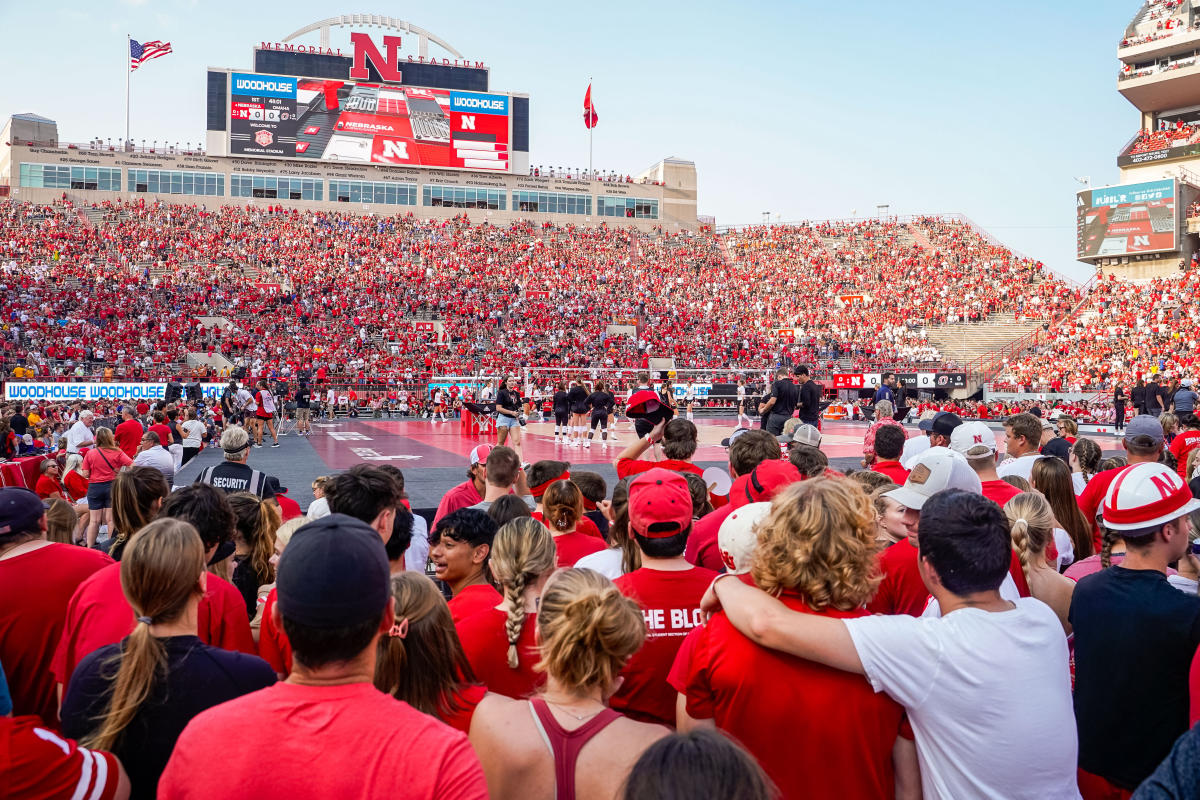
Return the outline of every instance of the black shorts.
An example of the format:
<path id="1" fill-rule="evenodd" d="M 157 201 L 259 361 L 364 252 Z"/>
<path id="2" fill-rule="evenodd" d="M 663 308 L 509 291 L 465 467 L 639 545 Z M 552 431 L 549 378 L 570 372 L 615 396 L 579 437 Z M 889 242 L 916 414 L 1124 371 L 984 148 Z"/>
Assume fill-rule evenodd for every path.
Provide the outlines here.
<path id="1" fill-rule="evenodd" d="M 598 411 L 594 411 L 591 415 L 590 425 L 593 430 L 598 426 L 606 430 L 608 426 L 608 415 L 606 411 L 602 410 Z"/>
<path id="2" fill-rule="evenodd" d="M 589 411 L 589 407 L 586 405 L 577 405 L 571 407 L 571 413 L 578 415 L 586 415 Z"/>
<path id="3" fill-rule="evenodd" d="M 565 426 L 569 424 L 570 413 L 564 410 L 560 411 L 555 410 L 554 415 L 556 425 L 560 425 Z"/>

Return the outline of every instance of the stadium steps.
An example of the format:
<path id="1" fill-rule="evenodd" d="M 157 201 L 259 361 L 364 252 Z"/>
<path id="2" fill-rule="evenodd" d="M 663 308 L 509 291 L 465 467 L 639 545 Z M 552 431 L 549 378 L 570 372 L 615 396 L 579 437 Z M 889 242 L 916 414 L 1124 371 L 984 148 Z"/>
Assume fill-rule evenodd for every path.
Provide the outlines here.
<path id="1" fill-rule="evenodd" d="M 983 323 L 959 323 L 928 327 L 925 332 L 931 344 L 938 348 L 944 359 L 952 360 L 960 364 L 969 364 L 983 357 L 1001 351 L 1014 342 L 1041 327 L 1042 320 L 1028 319 L 1018 322 L 1012 313 L 996 314 Z"/>
<path id="2" fill-rule="evenodd" d="M 913 242 L 928 252 L 934 252 L 936 249 L 926 235 L 914 225 L 910 224 L 905 227 Z"/>
<path id="3" fill-rule="evenodd" d="M 211 367 L 217 374 L 221 374 L 222 369 L 228 370 L 227 374 L 232 373 L 234 366 L 233 362 L 223 355 L 219 353 L 193 352 L 188 352 L 185 358 L 186 363 L 189 368 L 201 367 L 199 368 Z"/>

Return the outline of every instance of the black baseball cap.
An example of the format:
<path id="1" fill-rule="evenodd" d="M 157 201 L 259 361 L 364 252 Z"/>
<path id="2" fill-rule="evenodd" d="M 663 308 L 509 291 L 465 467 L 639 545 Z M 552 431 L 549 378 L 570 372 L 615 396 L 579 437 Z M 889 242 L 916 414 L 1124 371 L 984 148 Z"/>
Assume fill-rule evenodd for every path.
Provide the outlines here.
<path id="1" fill-rule="evenodd" d="M 344 514 L 331 514 L 300 527 L 289 542 L 278 564 L 277 601 L 282 616 L 300 625 L 321 629 L 348 627 L 381 618 L 389 597 L 390 569 L 383 541 L 378 532 L 364 522 Z"/>
<path id="2" fill-rule="evenodd" d="M 951 412 L 939 411 L 932 418 L 925 420 L 921 420 L 918 424 L 919 429 L 927 432 L 931 432 L 948 437 L 952 434 L 953 430 L 962 424 L 962 419 L 957 415 Z"/>
<path id="3" fill-rule="evenodd" d="M 39 528 L 38 523 L 45 511 L 42 501 L 35 493 L 27 489 L 16 487 L 0 488 L 0 536 L 32 532 L 37 532 Z"/>

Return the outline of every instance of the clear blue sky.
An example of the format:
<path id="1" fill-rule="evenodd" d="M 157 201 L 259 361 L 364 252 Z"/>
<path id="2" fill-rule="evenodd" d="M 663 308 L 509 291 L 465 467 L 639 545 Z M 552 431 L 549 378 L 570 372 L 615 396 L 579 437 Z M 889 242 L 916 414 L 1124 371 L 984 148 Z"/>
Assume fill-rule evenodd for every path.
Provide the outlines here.
<path id="1" fill-rule="evenodd" d="M 643 3 L 483 2 L 476 0 L 419 4 L 269 3 L 186 0 L 63 0 L 56 4 L 1 1 L 0 26 L 9 33 L 0 63 L 7 75 L 0 113 L 33 112 L 58 120 L 62 139 L 120 138 L 124 127 L 124 37 L 170 40 L 176 51 L 134 73 L 133 138 L 194 143 L 203 137 L 205 66 L 250 68 L 252 47 L 324 17 L 353 12 L 389 13 L 440 35 L 462 52 L 491 66 L 492 88 L 531 94 L 531 159 L 533 164 L 586 166 L 587 136 L 581 121 L 582 96 L 591 76 L 600 123 L 594 139 L 596 167 L 633 173 L 668 155 L 695 160 L 699 177 L 699 210 L 723 223 L 759 222 L 767 209 L 784 220 L 861 216 L 888 202 L 893 213 L 964 212 L 1007 244 L 1079 279 L 1089 271 L 1074 261 L 1074 176 L 1090 175 L 1095 185 L 1117 182 L 1116 153 L 1137 128 L 1137 111 L 1116 93 L 1116 44 L 1139 5 L 1135 0 L 1080 3 L 842 2 Z M 345 30 L 335 33 L 335 44 L 349 41 Z"/>

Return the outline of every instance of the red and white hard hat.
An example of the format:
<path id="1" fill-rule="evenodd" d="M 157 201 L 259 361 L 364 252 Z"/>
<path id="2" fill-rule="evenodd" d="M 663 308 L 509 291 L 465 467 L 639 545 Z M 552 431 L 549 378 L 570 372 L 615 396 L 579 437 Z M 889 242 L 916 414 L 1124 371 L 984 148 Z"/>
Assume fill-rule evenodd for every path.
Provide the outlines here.
<path id="1" fill-rule="evenodd" d="M 1193 498 L 1190 489 L 1177 472 L 1159 463 L 1141 463 L 1125 467 L 1115 478 L 1109 488 L 1102 507 L 1103 522 L 1106 527 L 1116 530 L 1134 530 L 1162 525 L 1200 508 L 1200 501 Z"/>

